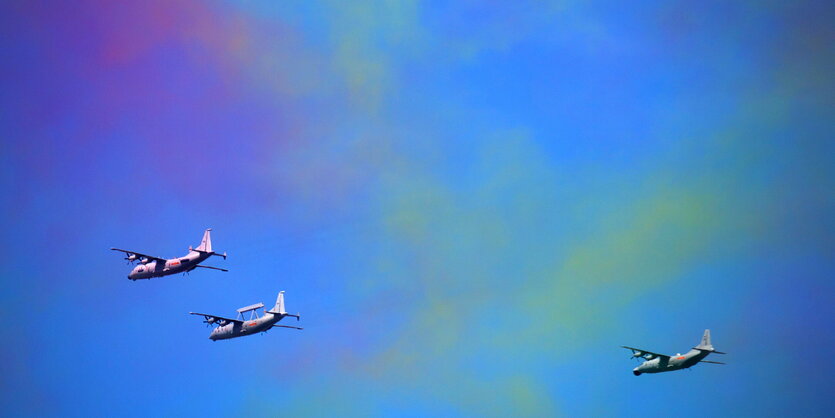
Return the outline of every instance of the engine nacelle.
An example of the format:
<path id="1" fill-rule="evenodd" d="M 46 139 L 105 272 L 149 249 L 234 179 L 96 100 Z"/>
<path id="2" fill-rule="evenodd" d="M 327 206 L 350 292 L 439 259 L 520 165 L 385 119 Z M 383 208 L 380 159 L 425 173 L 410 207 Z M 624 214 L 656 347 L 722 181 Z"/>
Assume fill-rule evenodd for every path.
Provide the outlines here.
<path id="1" fill-rule="evenodd" d="M 126 256 L 126 260 L 130 261 L 131 262 L 136 261 L 138 258 L 138 256 L 134 254 L 132 254 L 127 257 Z"/>
<path id="2" fill-rule="evenodd" d="M 143 258 L 139 261 L 143 264 L 148 264 L 151 260 L 147 258 Z"/>
<path id="3" fill-rule="evenodd" d="M 206 323 L 210 324 L 214 324 L 217 320 L 217 319 L 213 317 L 209 317 L 206 319 Z"/>

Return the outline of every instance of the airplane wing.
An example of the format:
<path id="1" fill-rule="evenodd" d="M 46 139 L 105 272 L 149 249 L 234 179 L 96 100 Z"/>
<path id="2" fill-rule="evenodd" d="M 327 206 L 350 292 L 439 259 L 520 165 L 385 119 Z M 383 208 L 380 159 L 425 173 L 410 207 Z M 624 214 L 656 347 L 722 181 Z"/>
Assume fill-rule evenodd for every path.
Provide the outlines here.
<path id="1" fill-rule="evenodd" d="M 221 271 L 228 272 L 228 270 L 226 269 L 215 267 L 199 265 L 194 266 L 198 268 L 203 268 L 219 270 Z"/>
<path id="2" fill-rule="evenodd" d="M 168 261 L 166 259 L 136 252 L 121 249 L 115 248 L 111 248 L 111 250 L 123 252 L 124 253 L 128 256 L 135 256 L 138 258 L 146 258 L 150 260 L 155 260 L 164 262 Z"/>
<path id="3" fill-rule="evenodd" d="M 726 363 L 711 361 L 704 360 L 700 360 L 700 363 L 707 363 L 716 364 L 725 365 Z"/>
<path id="4" fill-rule="evenodd" d="M 632 357 L 639 357 L 643 358 L 647 360 L 651 360 L 655 358 L 660 358 L 668 360 L 670 359 L 670 356 L 651 352 L 644 350 L 626 346 L 622 346 L 622 347 L 630 350 L 634 353 Z"/>
<path id="5" fill-rule="evenodd" d="M 219 316 L 208 314 L 201 313 L 189 312 L 189 314 L 194 315 L 204 316 L 206 322 L 210 323 L 220 323 L 225 321 L 227 323 L 238 323 L 242 324 L 244 321 L 236 319 L 227 318 Z M 223 323 L 219 325 L 224 325 Z"/>
<path id="6" fill-rule="evenodd" d="M 290 328 L 299 330 L 303 330 L 303 328 L 302 327 L 298 327 L 285 325 L 274 325 L 271 327 L 277 327 Z"/>

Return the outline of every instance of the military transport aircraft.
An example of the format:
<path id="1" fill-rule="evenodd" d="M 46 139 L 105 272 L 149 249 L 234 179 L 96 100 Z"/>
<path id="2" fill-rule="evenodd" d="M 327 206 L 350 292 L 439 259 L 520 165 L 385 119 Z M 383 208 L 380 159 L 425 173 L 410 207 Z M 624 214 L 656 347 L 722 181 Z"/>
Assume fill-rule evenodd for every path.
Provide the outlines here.
<path id="1" fill-rule="evenodd" d="M 238 315 L 236 319 L 226 318 L 214 315 L 191 312 L 189 314 L 202 316 L 206 319 L 203 322 L 210 326 L 214 324 L 218 325 L 210 334 L 209 339 L 214 341 L 222 339 L 229 339 L 268 331 L 274 327 L 291 328 L 300 330 L 304 328 L 285 325 L 275 325 L 285 317 L 295 317 L 297 321 L 301 318 L 299 314 L 294 315 L 286 313 L 284 302 L 284 291 L 280 291 L 275 306 L 269 311 L 265 310 L 262 316 L 259 316 L 258 309 L 264 308 L 264 303 L 259 303 L 238 309 Z M 244 319 L 244 313 L 250 312 L 250 319 Z"/>
<path id="2" fill-rule="evenodd" d="M 706 328 L 700 344 L 692 349 L 687 353 L 683 355 L 669 356 L 631 347 L 621 346 L 633 351 L 632 358 L 642 358 L 647 360 L 633 370 L 633 375 L 638 376 L 644 373 L 656 373 L 672 371 L 689 368 L 698 363 L 725 364 L 725 363 L 703 360 L 708 355 L 712 353 L 719 354 L 726 354 L 726 353 L 715 351 L 711 343 L 710 334 L 710 330 Z"/>
<path id="3" fill-rule="evenodd" d="M 122 252 L 126 254 L 125 260 L 132 264 L 135 260 L 140 262 L 128 275 L 128 279 L 132 280 L 145 279 L 149 279 L 183 272 L 184 273 L 194 270 L 196 268 L 204 268 L 218 270 L 226 272 L 228 270 L 216 267 L 204 266 L 198 264 L 213 256 L 219 256 L 226 259 L 226 253 L 221 254 L 213 252 L 210 234 L 212 229 L 210 228 L 205 230 L 201 243 L 197 248 L 189 247 L 189 253 L 182 257 L 170 259 L 166 259 L 126 250 L 115 248 L 111 248 L 111 250 Z"/>

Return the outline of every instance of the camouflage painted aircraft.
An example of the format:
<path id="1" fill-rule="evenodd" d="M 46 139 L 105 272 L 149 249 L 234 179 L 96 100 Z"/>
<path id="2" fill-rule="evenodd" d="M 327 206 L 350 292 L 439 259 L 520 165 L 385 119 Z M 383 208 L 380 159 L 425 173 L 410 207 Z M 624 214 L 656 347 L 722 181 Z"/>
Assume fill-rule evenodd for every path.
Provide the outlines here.
<path id="1" fill-rule="evenodd" d="M 698 363 L 725 364 L 725 363 L 704 360 L 705 357 L 712 353 L 719 354 L 726 354 L 726 353 L 715 351 L 711 343 L 710 334 L 710 329 L 705 330 L 700 344 L 692 349 L 684 355 L 678 354 L 671 356 L 655 353 L 640 349 L 624 346 L 621 347 L 632 350 L 632 358 L 642 358 L 647 360 L 633 370 L 633 375 L 638 376 L 644 373 L 656 373 L 672 371 L 689 368 Z"/>
<path id="2" fill-rule="evenodd" d="M 166 259 L 136 252 L 115 248 L 111 248 L 111 250 L 122 252 L 126 254 L 125 260 L 131 263 L 138 260 L 139 264 L 127 275 L 129 280 L 148 279 L 192 271 L 196 268 L 202 268 L 218 270 L 226 272 L 228 270 L 216 267 L 204 266 L 198 264 L 213 256 L 219 256 L 226 259 L 226 253 L 221 254 L 213 252 L 210 234 L 211 228 L 205 230 L 201 243 L 197 248 L 189 247 L 189 253 L 182 257 L 170 259 Z"/>
<path id="3" fill-rule="evenodd" d="M 236 319 L 227 318 L 209 314 L 190 312 L 191 315 L 199 315 L 205 318 L 203 322 L 208 326 L 217 325 L 212 331 L 209 338 L 214 341 L 222 339 L 229 339 L 267 331 L 275 327 L 289 328 L 301 330 L 304 328 L 285 325 L 276 325 L 276 323 L 287 317 L 295 317 L 297 321 L 301 318 L 299 314 L 294 315 L 286 313 L 284 302 L 284 291 L 280 291 L 275 306 L 269 311 L 264 310 L 263 315 L 258 315 L 258 309 L 264 308 L 264 303 L 259 303 L 238 309 L 238 315 Z M 244 313 L 250 312 L 250 319 L 244 319 Z"/>

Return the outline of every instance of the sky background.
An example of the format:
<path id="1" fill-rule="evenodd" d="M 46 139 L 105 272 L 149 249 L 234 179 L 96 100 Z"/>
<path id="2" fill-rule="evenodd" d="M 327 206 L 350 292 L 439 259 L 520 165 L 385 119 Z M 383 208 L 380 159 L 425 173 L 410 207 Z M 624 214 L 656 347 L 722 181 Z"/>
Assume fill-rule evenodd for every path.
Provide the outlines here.
<path id="1" fill-rule="evenodd" d="M 0 313 L 3 317 L 0 408 L 7 416 L 368 416 L 833 416 L 835 412 L 835 283 L 835 158 L 834 7 L 828 2 L 661 2 L 407 1 L 156 1 L 3 2 L 0 18 L 0 146 Z M 272 305 L 279 290 L 285 290 L 288 310 L 301 313 L 302 331 L 285 330 L 217 343 L 190 310 L 234 316 L 236 308 L 258 302 Z M 167 257 L 181 256 L 212 226 L 214 248 L 230 256 L 205 263 L 230 269 L 132 282 L 125 278 L 130 269 L 111 246 Z M 674 355 L 695 345 L 706 327 L 727 366 L 699 365 L 690 371 L 635 377 L 625 344 Z"/>

